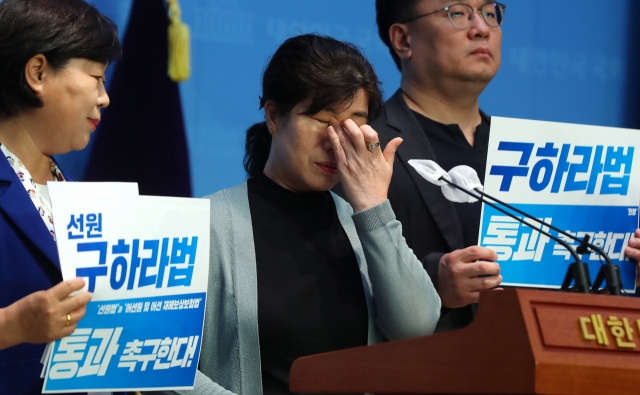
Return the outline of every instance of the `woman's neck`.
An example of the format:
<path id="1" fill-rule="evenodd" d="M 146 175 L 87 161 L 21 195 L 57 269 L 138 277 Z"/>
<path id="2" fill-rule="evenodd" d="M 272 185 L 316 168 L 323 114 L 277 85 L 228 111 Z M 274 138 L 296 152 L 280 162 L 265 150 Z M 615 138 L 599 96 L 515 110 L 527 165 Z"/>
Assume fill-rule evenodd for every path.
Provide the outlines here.
<path id="1" fill-rule="evenodd" d="M 53 181 L 54 177 L 51 171 L 50 156 L 42 152 L 33 139 L 21 115 L 10 117 L 0 117 L 0 142 L 12 153 L 17 156 L 29 172 L 34 181 L 39 184 L 46 184 L 47 181 Z"/>

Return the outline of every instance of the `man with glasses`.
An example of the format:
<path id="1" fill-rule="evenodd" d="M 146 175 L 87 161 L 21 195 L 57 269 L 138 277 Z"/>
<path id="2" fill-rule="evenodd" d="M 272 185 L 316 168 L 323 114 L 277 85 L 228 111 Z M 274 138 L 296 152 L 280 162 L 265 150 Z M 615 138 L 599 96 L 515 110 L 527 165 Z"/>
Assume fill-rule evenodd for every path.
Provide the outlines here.
<path id="1" fill-rule="evenodd" d="M 371 124 L 378 134 L 383 145 L 397 136 L 405 140 L 398 150 L 389 192 L 389 198 L 409 245 L 421 260 L 438 291 L 444 307 L 436 332 L 465 327 L 474 317 L 474 304 L 478 301 L 479 291 L 496 287 L 502 281 L 496 253 L 489 249 L 476 246 L 480 220 L 480 203 L 451 203 L 444 198 L 440 189 L 422 179 L 406 161 L 413 159 L 433 159 L 446 170 L 462 164 L 474 167 L 483 183 L 487 154 L 490 118 L 479 109 L 478 98 L 500 67 L 501 25 L 506 7 L 502 4 L 483 0 L 376 0 L 376 6 L 379 34 L 402 74 L 401 87 L 387 102 L 381 116 Z"/>

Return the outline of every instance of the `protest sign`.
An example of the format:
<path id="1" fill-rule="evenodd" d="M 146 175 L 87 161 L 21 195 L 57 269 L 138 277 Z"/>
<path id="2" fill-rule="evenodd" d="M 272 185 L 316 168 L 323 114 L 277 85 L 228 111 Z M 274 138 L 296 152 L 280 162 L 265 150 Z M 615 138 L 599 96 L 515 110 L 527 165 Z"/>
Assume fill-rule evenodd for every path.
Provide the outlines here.
<path id="1" fill-rule="evenodd" d="M 602 248 L 620 269 L 624 288 L 628 293 L 635 290 L 636 264 L 624 255 L 624 248 L 638 225 L 638 205 L 640 201 L 640 171 L 638 164 L 640 152 L 634 148 L 640 145 L 640 131 L 625 129 L 492 117 L 484 188 L 485 192 L 559 228 L 581 238 L 589 234 L 592 243 Z M 557 288 L 561 285 L 572 258 L 568 251 L 558 243 L 483 203 L 479 240 L 480 245 L 494 249 L 498 253 L 504 285 L 511 285 L 546 288 Z M 604 260 L 594 253 L 582 257 L 582 261 L 588 264 L 592 283 Z M 552 230 L 551 234 L 557 236 L 575 248 L 580 244 Z M 534 223 L 534 227 L 541 229 L 540 225 Z"/>
<path id="2" fill-rule="evenodd" d="M 45 356 L 46 367 L 43 393 L 102 391 L 192 389 L 197 368 L 202 335 L 208 275 L 209 245 L 209 204 L 207 200 L 196 199 L 138 196 L 129 189 L 100 193 L 94 188 L 75 183 L 50 183 L 50 188 L 57 240 L 63 278 L 83 277 L 87 283 L 85 289 L 93 293 L 93 298 L 87 306 L 87 312 L 72 335 L 56 341 Z"/>

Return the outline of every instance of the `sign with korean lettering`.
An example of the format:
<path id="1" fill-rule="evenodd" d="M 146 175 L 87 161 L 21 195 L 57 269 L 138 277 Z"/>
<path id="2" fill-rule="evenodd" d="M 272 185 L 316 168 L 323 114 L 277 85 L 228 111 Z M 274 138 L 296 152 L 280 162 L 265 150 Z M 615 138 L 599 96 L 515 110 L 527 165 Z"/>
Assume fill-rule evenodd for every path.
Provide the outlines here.
<path id="1" fill-rule="evenodd" d="M 193 387 L 201 345 L 208 276 L 209 244 L 209 204 L 208 200 L 129 195 L 111 196 L 96 196 L 89 191 L 78 191 L 78 182 L 66 191 L 61 184 L 50 190 L 63 279 L 82 277 L 93 296 L 86 313 L 73 334 L 55 342 L 46 356 L 44 393 L 102 391 L 189 389 Z"/>
<path id="2" fill-rule="evenodd" d="M 485 181 L 485 192 L 579 238 L 589 235 L 591 243 L 603 249 L 620 269 L 624 288 L 628 293 L 635 290 L 636 265 L 625 256 L 624 249 L 638 225 L 638 205 L 640 201 L 640 131 L 614 128 L 492 117 Z M 562 283 L 568 266 L 574 259 L 563 246 L 525 225 L 483 203 L 479 240 L 480 245 L 494 249 L 498 253 L 504 285 L 550 288 L 558 288 Z M 604 261 L 597 253 L 582 256 L 582 261 L 588 264 L 592 283 Z M 535 228 L 544 230 L 565 241 L 575 249 L 579 244 L 567 237 L 527 219 Z"/>

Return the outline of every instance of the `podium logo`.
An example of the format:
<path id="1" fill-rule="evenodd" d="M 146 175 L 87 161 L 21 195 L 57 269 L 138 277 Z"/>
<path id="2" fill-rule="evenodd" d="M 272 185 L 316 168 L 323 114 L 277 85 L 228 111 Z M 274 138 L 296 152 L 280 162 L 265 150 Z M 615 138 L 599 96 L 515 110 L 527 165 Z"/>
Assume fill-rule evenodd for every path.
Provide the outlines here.
<path id="1" fill-rule="evenodd" d="M 562 192 L 583 191 L 588 195 L 627 195 L 634 154 L 634 146 L 581 146 L 569 144 L 557 144 L 550 141 L 536 147 L 536 143 L 524 142 L 500 141 L 498 151 L 520 152 L 520 157 L 517 163 L 511 163 L 507 165 L 491 165 L 489 175 L 502 177 L 500 188 L 501 193 L 509 191 L 515 178 L 522 177 L 527 179 L 530 189 L 535 192 L 547 191 L 554 194 Z"/>

